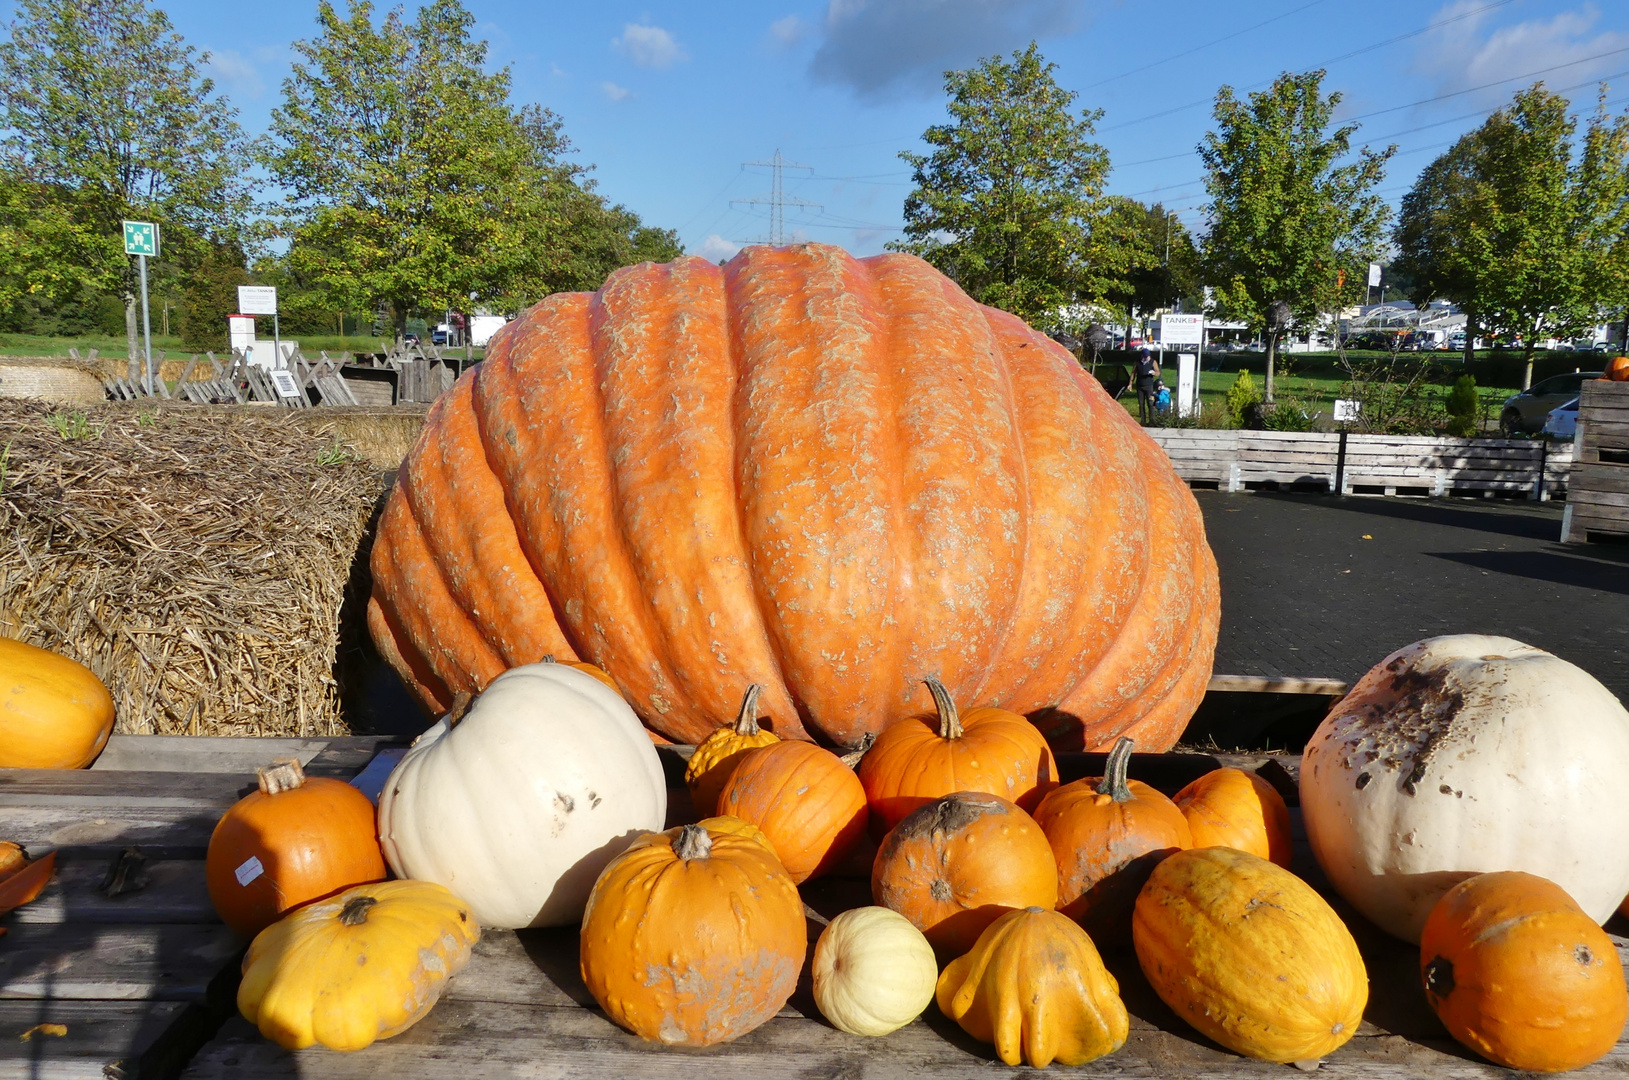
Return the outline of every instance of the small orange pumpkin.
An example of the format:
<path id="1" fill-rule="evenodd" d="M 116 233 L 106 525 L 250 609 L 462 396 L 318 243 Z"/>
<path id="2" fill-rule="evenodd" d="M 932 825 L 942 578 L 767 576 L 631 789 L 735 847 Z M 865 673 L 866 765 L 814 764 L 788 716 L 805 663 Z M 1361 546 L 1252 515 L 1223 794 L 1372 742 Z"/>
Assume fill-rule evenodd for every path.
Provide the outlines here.
<path id="1" fill-rule="evenodd" d="M 1225 846 L 1245 851 L 1288 869 L 1291 860 L 1292 842 L 1289 810 L 1283 798 L 1272 785 L 1255 773 L 1235 768 L 1221 768 L 1201 776 L 1180 790 L 1172 800 L 1185 816 L 1191 832 L 1192 847 Z"/>
<path id="2" fill-rule="evenodd" d="M 552 653 L 542 657 L 541 663 L 558 663 L 587 673 L 605 685 L 613 691 L 621 695 L 621 689 L 607 672 L 591 663 L 576 661 L 559 661 Z"/>
<path id="3" fill-rule="evenodd" d="M 1023 715 L 987 706 L 960 715 L 948 691 L 936 677 L 925 679 L 935 703 L 937 716 L 917 715 L 884 728 L 861 761 L 859 772 L 873 815 L 882 829 L 892 828 L 920 806 L 953 792 L 989 792 L 1031 812 L 1046 793 L 1058 785 L 1056 763 L 1043 735 Z"/>
<path id="4" fill-rule="evenodd" d="M 795 883 L 800 883 L 826 873 L 847 855 L 865 831 L 869 815 L 864 791 L 854 771 L 828 750 L 800 741 L 783 741 L 748 752 L 731 773 L 718 799 L 718 814 L 742 819 L 759 827 L 772 845 Z"/>
<path id="5" fill-rule="evenodd" d="M 1013 802 L 985 792 L 956 792 L 923 805 L 900 822 L 883 840 L 873 865 L 872 892 L 874 901 L 905 916 L 926 936 L 939 956 L 952 959 L 970 950 L 986 927 L 1007 911 L 1034 906 L 1050 909 L 1057 905 L 1058 873 L 1046 836 L 1032 818 Z"/>
<path id="6" fill-rule="evenodd" d="M 290 910 L 355 885 L 385 880 L 386 866 L 378 840 L 374 806 L 367 796 L 346 782 L 327 778 L 307 778 L 296 760 L 286 759 L 258 772 L 259 790 L 244 797 L 225 812 L 212 833 L 206 857 L 206 881 L 211 901 L 224 923 L 245 938 L 251 938 Z"/>
<path id="7" fill-rule="evenodd" d="M 1613 941 L 1558 884 L 1532 874 L 1514 871 L 1479 874 L 1459 883 L 1442 897 L 1428 915 L 1421 939 L 1421 975 L 1429 1003 L 1452 1035 L 1461 1043 L 1497 1064 L 1525 1071 L 1552 1072 L 1576 1069 L 1599 1059 L 1614 1047 L 1629 1016 L 1629 993 Z"/>
<path id="8" fill-rule="evenodd" d="M 1604 375 L 1605 379 L 1612 381 L 1629 381 L 1629 356 L 1619 356 L 1608 361 Z"/>
<path id="9" fill-rule="evenodd" d="M 762 687 L 754 683 L 747 688 L 734 723 L 719 727 L 698 745 L 687 763 L 685 781 L 697 811 L 707 817 L 718 813 L 718 797 L 734 768 L 753 750 L 780 742 L 778 735 L 760 728 L 757 707 Z"/>
<path id="10" fill-rule="evenodd" d="M 580 934 L 580 970 L 588 989 L 613 1021 L 642 1037 L 671 1045 L 706 1046 L 743 1036 L 773 1016 L 793 993 L 807 948 L 806 925 L 798 890 L 761 837 L 728 818 L 717 818 L 639 837 L 603 870 L 590 895 Z"/>
<path id="11" fill-rule="evenodd" d="M 1156 865 L 1168 855 L 1193 846 L 1191 831 L 1182 811 L 1165 795 L 1138 781 L 1127 781 L 1126 772 L 1135 741 L 1121 736 L 1108 757 L 1105 777 L 1079 779 L 1048 794 L 1037 810 L 1035 818 L 1047 837 L 1059 870 L 1059 909 L 1082 924 L 1099 945 L 1108 948 L 1128 940 L 1132 912 L 1138 893 Z"/>

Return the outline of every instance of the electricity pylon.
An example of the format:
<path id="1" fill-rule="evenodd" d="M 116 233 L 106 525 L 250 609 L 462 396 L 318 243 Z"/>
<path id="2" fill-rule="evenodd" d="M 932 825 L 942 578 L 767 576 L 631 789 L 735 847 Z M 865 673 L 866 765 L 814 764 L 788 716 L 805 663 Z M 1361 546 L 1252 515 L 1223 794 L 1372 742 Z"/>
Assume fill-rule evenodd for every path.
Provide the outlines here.
<path id="1" fill-rule="evenodd" d="M 806 201 L 784 193 L 783 174 L 784 169 L 799 169 L 813 171 L 811 166 L 787 161 L 777 148 L 773 157 L 766 161 L 753 161 L 742 163 L 747 167 L 766 167 L 772 170 L 772 188 L 769 194 L 746 199 L 731 200 L 732 204 L 767 205 L 770 209 L 770 229 L 766 242 L 777 247 L 785 243 L 784 210 L 786 206 L 823 210 L 823 205 Z M 759 243 L 765 238 L 758 238 Z"/>

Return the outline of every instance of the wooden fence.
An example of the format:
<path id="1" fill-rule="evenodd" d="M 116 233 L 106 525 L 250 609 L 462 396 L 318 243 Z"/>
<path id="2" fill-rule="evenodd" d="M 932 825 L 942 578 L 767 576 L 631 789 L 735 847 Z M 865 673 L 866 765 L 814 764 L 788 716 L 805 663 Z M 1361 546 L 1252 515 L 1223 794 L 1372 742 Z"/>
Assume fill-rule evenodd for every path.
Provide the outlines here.
<path id="1" fill-rule="evenodd" d="M 1575 442 L 1578 456 L 1563 523 L 1562 541 L 1629 537 L 1629 383 L 1592 380 L 1583 383 Z"/>
<path id="2" fill-rule="evenodd" d="M 1450 495 L 1521 495 L 1542 500 L 1565 492 L 1572 462 L 1572 445 L 1539 439 L 1458 438 L 1351 434 L 1343 439 L 1340 433 L 1149 428 L 1148 432 L 1165 450 L 1180 476 L 1191 484 L 1232 491 L 1270 487 L 1307 487 L 1346 494 L 1445 496 Z"/>

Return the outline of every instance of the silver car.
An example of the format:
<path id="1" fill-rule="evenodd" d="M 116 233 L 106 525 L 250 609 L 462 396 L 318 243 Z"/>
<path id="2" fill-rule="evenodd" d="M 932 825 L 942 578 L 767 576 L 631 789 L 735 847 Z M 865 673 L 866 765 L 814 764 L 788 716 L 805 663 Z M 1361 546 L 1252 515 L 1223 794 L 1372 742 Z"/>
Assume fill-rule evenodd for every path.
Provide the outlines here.
<path id="1" fill-rule="evenodd" d="M 1600 378 L 1603 372 L 1573 372 L 1554 376 L 1535 383 L 1528 389 L 1510 397 L 1505 402 L 1500 415 L 1500 430 L 1504 435 L 1533 434 L 1542 431 L 1549 414 L 1554 410 L 1580 395 L 1584 381 Z"/>

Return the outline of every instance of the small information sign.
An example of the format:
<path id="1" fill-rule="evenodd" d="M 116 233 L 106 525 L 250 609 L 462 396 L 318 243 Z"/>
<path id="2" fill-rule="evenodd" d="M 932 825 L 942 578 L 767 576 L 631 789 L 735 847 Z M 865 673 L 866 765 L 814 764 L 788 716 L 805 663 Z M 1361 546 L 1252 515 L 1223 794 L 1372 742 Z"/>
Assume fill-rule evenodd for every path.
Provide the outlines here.
<path id="1" fill-rule="evenodd" d="M 268 373 L 279 396 L 288 399 L 299 399 L 301 395 L 298 385 L 292 373 L 285 369 L 274 369 Z"/>
<path id="2" fill-rule="evenodd" d="M 159 249 L 158 231 L 155 223 L 147 222 L 124 221 L 123 225 L 125 254 L 130 255 L 157 257 Z"/>
<path id="3" fill-rule="evenodd" d="M 1203 340 L 1203 314 L 1163 314 L 1160 321 L 1160 338 L 1162 346 L 1169 348 L 1174 345 L 1201 345 Z"/>
<path id="4" fill-rule="evenodd" d="M 1352 399 L 1336 399 L 1334 403 L 1333 420 L 1338 423 L 1346 423 L 1359 421 L 1360 402 Z"/>
<path id="5" fill-rule="evenodd" d="M 276 288 L 272 286 L 241 286 L 237 287 L 238 297 L 238 313 L 245 315 L 278 315 Z"/>

